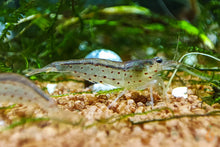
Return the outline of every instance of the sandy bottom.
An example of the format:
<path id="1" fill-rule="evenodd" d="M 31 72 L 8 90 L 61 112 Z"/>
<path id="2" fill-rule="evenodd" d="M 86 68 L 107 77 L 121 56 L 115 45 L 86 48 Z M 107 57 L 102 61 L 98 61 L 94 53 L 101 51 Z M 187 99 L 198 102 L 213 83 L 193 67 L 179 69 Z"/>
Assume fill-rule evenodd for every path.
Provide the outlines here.
<path id="1" fill-rule="evenodd" d="M 80 94 L 52 97 L 56 102 L 59 109 L 63 115 L 57 114 L 54 112 L 53 116 L 60 120 L 64 119 L 72 122 L 70 114 L 78 124 L 73 125 L 58 121 L 52 120 L 26 123 L 13 128 L 5 130 L 0 133 L 0 146 L 10 147 L 11 146 L 23 146 L 27 147 L 40 146 L 100 146 L 160 146 L 195 146 L 205 147 L 212 146 L 219 146 L 220 142 L 220 116 L 199 116 L 196 114 L 206 114 L 212 111 L 219 111 L 220 106 L 217 104 L 210 106 L 201 102 L 201 100 L 197 95 L 197 90 L 202 88 L 198 86 L 188 87 L 188 99 L 179 98 L 175 98 L 168 93 L 170 101 L 166 103 L 157 93 L 154 93 L 155 102 L 154 107 L 145 105 L 150 99 L 148 91 L 133 91 L 127 93 L 109 109 L 108 105 L 117 97 L 118 93 L 112 93 L 100 95 L 90 94 Z M 48 112 L 37 106 L 17 105 L 12 109 L 0 110 L 0 116 L 7 126 L 13 122 L 19 120 L 23 117 L 33 116 L 34 117 L 47 117 Z M 57 87 L 53 95 L 87 91 L 89 89 L 83 89 L 83 83 L 67 82 L 60 82 Z M 161 119 L 170 118 L 174 116 L 182 116 L 180 117 L 162 121 Z M 43 88 L 47 83 L 38 83 Z M 194 117 L 190 116 L 185 115 L 194 115 Z M 137 114 L 132 116 L 133 113 Z M 4 128 L 5 126 L 0 127 Z"/>

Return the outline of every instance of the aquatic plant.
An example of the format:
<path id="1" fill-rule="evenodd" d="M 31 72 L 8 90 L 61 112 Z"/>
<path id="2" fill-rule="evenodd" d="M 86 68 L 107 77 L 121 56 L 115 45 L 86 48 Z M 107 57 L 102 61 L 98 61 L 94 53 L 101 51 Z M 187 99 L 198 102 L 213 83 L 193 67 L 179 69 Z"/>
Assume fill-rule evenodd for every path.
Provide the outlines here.
<path id="1" fill-rule="evenodd" d="M 4 11 L 0 11 L 1 16 L 0 20 L 1 24 L 0 59 L 0 71 L 21 72 L 25 69 L 30 68 L 42 67 L 53 61 L 82 58 L 91 51 L 100 48 L 108 48 L 120 54 L 124 61 L 132 59 L 140 59 L 153 58 L 159 53 L 163 53 L 167 58 L 172 59 L 176 53 L 175 47 L 178 42 L 178 52 L 177 56 L 184 54 L 187 48 L 196 47 L 204 48 L 212 53 L 218 52 L 219 43 L 215 40 L 218 40 L 218 28 L 217 26 L 219 22 L 218 13 L 214 8 L 220 4 L 214 0 L 207 3 L 202 3 L 203 7 L 200 15 L 196 15 L 197 21 L 188 22 L 184 20 L 179 20 L 158 14 L 150 7 L 143 7 L 147 5 L 137 2 L 119 0 L 120 2 L 113 1 L 100 3 L 93 1 L 78 1 L 54 0 L 46 2 L 41 1 L 31 1 L 26 2 L 20 1 L 18 4 L 6 1 L 0 7 Z M 212 40 L 208 39 L 211 34 Z M 174 13 L 174 16 L 179 15 Z"/>

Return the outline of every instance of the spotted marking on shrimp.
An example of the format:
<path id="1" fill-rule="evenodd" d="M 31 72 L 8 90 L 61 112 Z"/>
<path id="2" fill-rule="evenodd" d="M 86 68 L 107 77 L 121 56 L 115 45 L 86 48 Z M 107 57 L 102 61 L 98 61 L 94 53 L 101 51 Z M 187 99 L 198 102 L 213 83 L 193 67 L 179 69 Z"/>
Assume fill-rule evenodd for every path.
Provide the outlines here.
<path id="1" fill-rule="evenodd" d="M 74 76 L 88 80 L 92 82 L 98 82 L 102 81 L 102 83 L 109 84 L 114 86 L 123 88 L 128 89 L 139 89 L 139 87 L 142 87 L 151 81 L 157 79 L 160 71 L 165 70 L 170 67 L 169 61 L 165 62 L 160 58 L 156 57 L 153 59 L 142 60 L 138 60 L 123 62 L 119 62 L 102 59 L 84 59 L 74 60 L 62 61 L 54 62 L 40 69 L 36 69 L 26 74 L 29 75 L 28 76 L 42 72 L 51 72 L 49 71 L 58 72 L 72 72 Z M 131 83 L 127 86 L 128 81 Z"/>
<path id="2" fill-rule="evenodd" d="M 177 65 L 172 63 L 174 61 L 164 61 L 160 58 L 156 57 L 152 59 L 142 60 L 138 60 L 123 62 L 118 62 L 109 60 L 101 59 L 80 59 L 76 60 L 60 61 L 54 62 L 40 69 L 36 69 L 26 74 L 28 76 L 43 72 L 71 72 L 74 76 L 79 77 L 92 82 L 96 82 L 108 84 L 129 90 L 130 89 L 139 90 L 144 89 L 151 86 L 161 79 L 159 75 L 160 71 L 169 69 L 173 69 L 173 67 Z M 69 67 L 71 64 L 72 68 Z"/>

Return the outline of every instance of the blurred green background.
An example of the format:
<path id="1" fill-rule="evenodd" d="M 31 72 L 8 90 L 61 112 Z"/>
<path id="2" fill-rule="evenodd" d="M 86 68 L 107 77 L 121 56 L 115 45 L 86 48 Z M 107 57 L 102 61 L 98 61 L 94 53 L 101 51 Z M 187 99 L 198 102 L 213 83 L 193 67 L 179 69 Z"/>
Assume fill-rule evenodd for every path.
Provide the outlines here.
<path id="1" fill-rule="evenodd" d="M 83 58 L 92 50 L 104 48 L 114 51 L 120 55 L 124 61 L 134 59 L 143 59 L 152 58 L 156 56 L 163 56 L 169 59 L 176 60 L 185 53 L 193 51 L 204 52 L 219 57 L 220 49 L 219 37 L 220 31 L 219 25 L 220 23 L 220 0 L 120 0 L 19 0 L 5 0 L 0 2 L 0 72 L 13 72 L 22 73 L 23 70 L 30 68 L 39 68 L 53 61 L 70 59 Z"/>

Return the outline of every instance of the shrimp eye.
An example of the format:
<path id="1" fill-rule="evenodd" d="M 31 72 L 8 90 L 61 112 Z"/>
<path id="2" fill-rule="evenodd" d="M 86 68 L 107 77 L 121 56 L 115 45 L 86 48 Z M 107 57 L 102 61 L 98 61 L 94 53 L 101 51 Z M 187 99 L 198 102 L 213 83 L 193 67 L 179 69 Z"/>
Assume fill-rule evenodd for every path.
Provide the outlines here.
<path id="1" fill-rule="evenodd" d="M 162 63 L 163 59 L 162 61 L 162 58 L 157 58 L 156 61 L 158 63 Z"/>

